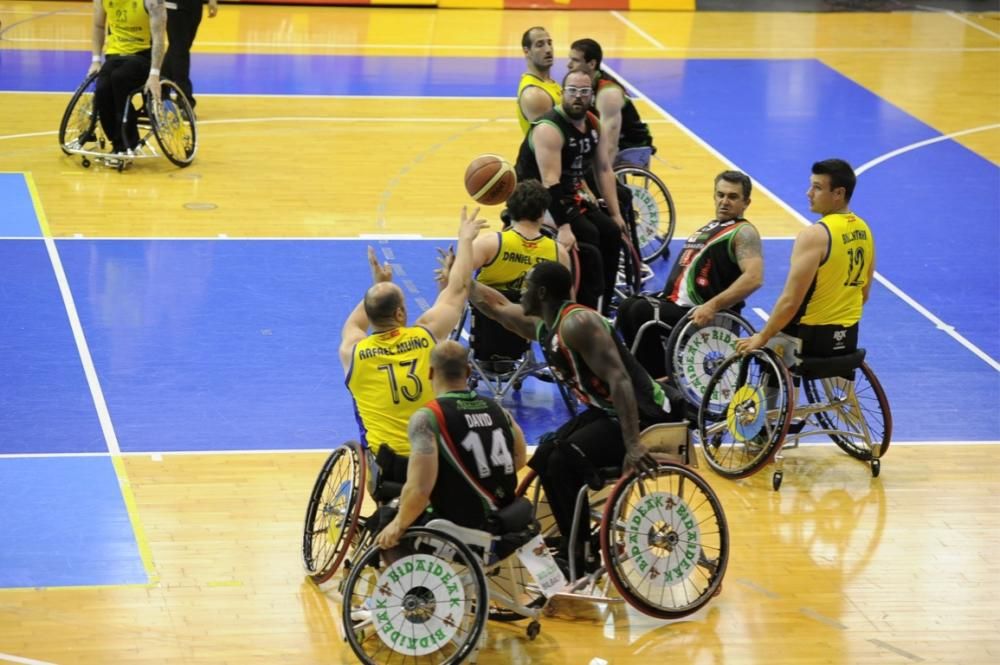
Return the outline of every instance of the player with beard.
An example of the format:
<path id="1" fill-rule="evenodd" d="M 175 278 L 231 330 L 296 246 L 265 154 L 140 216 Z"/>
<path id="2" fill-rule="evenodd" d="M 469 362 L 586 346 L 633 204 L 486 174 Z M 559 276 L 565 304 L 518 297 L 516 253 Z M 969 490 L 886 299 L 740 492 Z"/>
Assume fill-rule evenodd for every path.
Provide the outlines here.
<path id="1" fill-rule="evenodd" d="M 518 118 L 522 133 L 527 134 L 531 124 L 543 116 L 562 100 L 562 91 L 560 83 L 552 79 L 550 74 L 554 59 L 551 35 L 543 27 L 537 26 L 528 29 L 522 36 L 522 48 L 525 58 L 527 71 L 522 75 L 518 88 Z"/>
<path id="2" fill-rule="evenodd" d="M 627 228 L 620 211 L 615 179 L 608 157 L 610 153 L 596 116 L 589 111 L 594 91 L 590 77 L 582 72 L 569 72 L 564 79 L 562 86 L 562 102 L 532 125 L 520 148 L 516 165 L 518 180 L 537 179 L 548 189 L 551 199 L 549 211 L 558 229 L 557 239 L 568 251 L 578 247 L 580 254 L 581 281 L 578 298 L 581 303 L 607 313 L 615 285 L 623 232 Z M 593 170 L 600 191 L 591 193 L 585 186 L 586 175 Z M 599 208 L 593 195 L 604 196 L 610 216 Z"/>

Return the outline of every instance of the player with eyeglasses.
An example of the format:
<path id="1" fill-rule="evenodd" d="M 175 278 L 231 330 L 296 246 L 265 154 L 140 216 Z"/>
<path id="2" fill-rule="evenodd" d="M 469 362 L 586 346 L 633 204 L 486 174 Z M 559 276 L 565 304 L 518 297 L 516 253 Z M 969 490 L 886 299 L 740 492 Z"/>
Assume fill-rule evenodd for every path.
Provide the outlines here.
<path id="1" fill-rule="evenodd" d="M 625 222 L 620 211 L 615 179 L 608 156 L 607 137 L 602 134 L 599 119 L 589 110 L 594 92 L 590 77 L 582 72 L 569 72 L 562 82 L 562 102 L 533 123 L 520 147 L 516 167 L 518 180 L 539 179 L 548 190 L 551 198 L 549 211 L 557 227 L 557 241 L 568 250 L 579 249 L 581 275 L 578 301 L 607 314 L 613 293 Z M 595 175 L 598 191 L 590 191 L 586 184 L 586 177 L 592 170 Z M 603 212 L 596 201 L 603 196 L 610 213 Z"/>

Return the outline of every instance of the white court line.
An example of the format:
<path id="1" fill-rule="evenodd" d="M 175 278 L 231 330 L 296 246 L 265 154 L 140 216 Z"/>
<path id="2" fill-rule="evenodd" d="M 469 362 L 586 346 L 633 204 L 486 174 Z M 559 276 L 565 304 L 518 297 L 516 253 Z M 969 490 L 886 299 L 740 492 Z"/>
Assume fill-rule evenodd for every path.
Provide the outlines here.
<path id="1" fill-rule="evenodd" d="M 22 665 L 56 665 L 50 662 L 16 656 L 10 654 L 0 653 L 0 661 L 4 662 L 15 663 Z"/>
<path id="2" fill-rule="evenodd" d="M 945 11 L 943 12 L 952 18 L 961 22 L 971 27 L 987 34 L 997 39 L 1000 39 L 1000 34 L 993 31 L 968 19 L 953 11 Z"/>
<path id="3" fill-rule="evenodd" d="M 995 124 L 987 125 L 958 131 L 913 143 L 880 156 L 860 166 L 856 171 L 856 175 L 860 175 L 874 167 L 888 160 L 911 151 L 930 145 L 957 137 L 989 130 L 1000 129 L 1000 122 Z"/>
<path id="4" fill-rule="evenodd" d="M 766 311 L 759 307 L 753 307 L 753 311 L 765 322 L 769 320 L 769 315 Z"/>
<path id="5" fill-rule="evenodd" d="M 120 455 L 120 448 L 89 348 L 61 260 L 56 247 L 55 239 L 49 235 L 43 238 L 57 281 L 86 378 L 109 452 L 116 456 Z M 42 215 L 42 211 L 37 212 Z"/>
<path id="6" fill-rule="evenodd" d="M 612 10 L 610 14 L 625 25 L 630 28 L 649 42 L 655 47 L 662 50 L 666 48 L 663 44 L 654 38 L 620 13 L 618 11 Z"/>
<path id="7" fill-rule="evenodd" d="M 1000 372 L 1000 363 L 955 331 L 954 327 L 946 324 L 915 300 L 876 271 L 875 278 L 887 288 L 944 332 L 968 349 L 994 369 Z M 683 133 L 731 168 L 743 171 L 742 169 L 656 103 L 647 97 L 646 102 L 658 112 L 673 122 Z M 812 223 L 761 183 L 755 181 L 755 186 L 800 223 L 809 227 Z M 635 86 L 605 63 L 604 67 L 630 90 L 639 92 Z"/>

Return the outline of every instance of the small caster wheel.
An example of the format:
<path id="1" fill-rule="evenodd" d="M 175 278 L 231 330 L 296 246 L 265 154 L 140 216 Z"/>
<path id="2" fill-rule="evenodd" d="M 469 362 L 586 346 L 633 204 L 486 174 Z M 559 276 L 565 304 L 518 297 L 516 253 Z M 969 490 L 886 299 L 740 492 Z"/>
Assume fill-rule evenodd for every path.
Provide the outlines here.
<path id="1" fill-rule="evenodd" d="M 120 161 L 117 165 L 117 172 L 122 173 L 124 169 L 125 164 L 124 161 Z"/>
<path id="2" fill-rule="evenodd" d="M 877 478 L 880 473 L 880 459 L 876 458 L 871 461 L 871 474 L 873 478 Z"/>
<path id="3" fill-rule="evenodd" d="M 778 491 L 782 483 L 783 477 L 783 471 L 777 471 L 773 473 L 772 482 L 772 486 L 774 491 Z"/>
<path id="4" fill-rule="evenodd" d="M 541 627 L 539 621 L 534 620 L 529 623 L 526 630 L 527 636 L 529 640 L 534 640 L 540 632 Z"/>
<path id="5" fill-rule="evenodd" d="M 82 161 L 82 166 L 85 168 L 89 168 L 91 164 L 91 163 L 88 158 L 83 158 Z"/>

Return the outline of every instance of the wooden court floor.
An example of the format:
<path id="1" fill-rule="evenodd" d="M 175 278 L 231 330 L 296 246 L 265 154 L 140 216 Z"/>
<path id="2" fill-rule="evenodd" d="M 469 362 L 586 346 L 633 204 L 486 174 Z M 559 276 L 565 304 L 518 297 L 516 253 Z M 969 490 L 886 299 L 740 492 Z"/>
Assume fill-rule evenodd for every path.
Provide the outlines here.
<path id="1" fill-rule="evenodd" d="M 789 452 L 781 493 L 771 492 L 769 473 L 733 484 L 700 467 L 725 506 L 733 544 L 723 593 L 704 610 L 680 622 L 661 623 L 622 607 L 561 606 L 532 643 L 514 626 L 491 625 L 480 663 L 571 665 L 590 663 L 984 664 L 1000 662 L 1000 519 L 997 512 L 999 446 L 973 442 L 892 446 L 878 479 L 829 445 Z M 382 99 L 203 95 L 198 105 L 201 146 L 194 166 L 179 172 L 164 162 L 139 165 L 123 174 L 81 165 L 59 153 L 54 132 L 69 95 L 0 92 L 0 171 L 30 172 L 50 231 L 55 237 L 355 237 L 359 234 L 451 235 L 464 197 L 460 174 L 470 154 L 512 150 L 519 138 L 510 99 Z M 304 580 L 298 553 L 306 499 L 325 453 L 212 454 L 125 455 L 119 477 L 134 497 L 133 523 L 151 572 L 145 585 L 0 590 L 0 663 L 58 664 L 165 663 L 313 664 L 354 662 L 340 635 L 337 605 Z M 816 58 L 991 162 L 1000 164 L 1000 20 L 996 13 L 784 14 L 435 11 L 222 6 L 219 18 L 203 21 L 195 52 L 494 57 L 517 55 L 520 32 L 537 22 L 549 26 L 561 60 L 573 38 L 594 35 L 614 58 Z M 641 101 L 662 152 L 654 170 L 668 178 L 680 213 L 678 234 L 684 235 L 711 215 L 711 177 L 726 166 L 725 158 Z M 0 51 L 88 49 L 89 4 L 3 1 Z M 791 236 L 802 226 L 786 206 L 761 192 L 751 210 L 764 236 Z"/>

